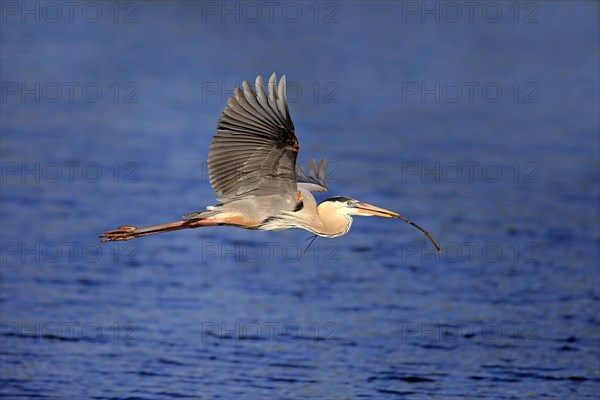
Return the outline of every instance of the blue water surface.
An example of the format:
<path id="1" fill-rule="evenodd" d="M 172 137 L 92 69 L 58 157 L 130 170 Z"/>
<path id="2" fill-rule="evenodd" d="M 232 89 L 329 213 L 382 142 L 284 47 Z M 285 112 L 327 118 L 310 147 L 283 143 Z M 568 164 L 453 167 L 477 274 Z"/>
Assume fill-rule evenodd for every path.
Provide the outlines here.
<path id="1" fill-rule="evenodd" d="M 599 6 L 592 1 L 479 2 L 471 8 L 462 2 L 76 2 L 2 2 L 1 6 L 1 141 L 0 396 L 8 398 L 88 399 L 247 398 L 408 399 L 525 398 L 592 399 L 600 397 L 599 148 Z M 441 256 L 420 232 L 398 220 L 358 217 L 348 235 L 335 239 L 318 238 L 302 257 L 309 235 L 306 231 L 259 232 L 225 227 L 177 232 L 125 242 L 99 244 L 97 234 L 124 224 L 142 226 L 168 222 L 216 202 L 207 174 L 206 159 L 217 120 L 235 86 L 275 72 L 287 75 L 290 110 L 301 146 L 299 162 L 325 157 L 328 163 L 329 194 L 348 196 L 399 212 L 426 228 L 444 247 Z"/>

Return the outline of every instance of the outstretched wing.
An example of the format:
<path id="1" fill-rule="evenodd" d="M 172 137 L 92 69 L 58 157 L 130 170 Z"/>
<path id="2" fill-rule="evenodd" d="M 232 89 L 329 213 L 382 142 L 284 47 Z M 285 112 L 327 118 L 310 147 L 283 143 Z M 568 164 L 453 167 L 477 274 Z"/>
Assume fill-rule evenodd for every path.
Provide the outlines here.
<path id="1" fill-rule="evenodd" d="M 234 96 L 230 98 L 218 122 L 218 132 L 211 144 L 208 162 L 208 167 L 211 184 L 218 196 L 219 201 L 226 202 L 242 197 L 278 194 L 296 195 L 297 190 L 295 165 L 299 147 L 288 109 L 286 93 L 286 78 L 282 76 L 277 86 L 276 74 L 272 74 L 268 84 L 268 97 L 265 92 L 262 78 L 258 76 L 255 83 L 256 93 L 247 81 L 243 81 L 243 91 L 236 87 Z"/>
<path id="2" fill-rule="evenodd" d="M 312 192 L 319 192 L 328 190 L 326 183 L 326 162 L 324 158 L 319 162 L 318 169 L 315 160 L 310 160 L 308 167 L 308 173 L 305 172 L 301 166 L 297 165 L 296 168 L 297 181 L 298 187 L 307 189 Z"/>

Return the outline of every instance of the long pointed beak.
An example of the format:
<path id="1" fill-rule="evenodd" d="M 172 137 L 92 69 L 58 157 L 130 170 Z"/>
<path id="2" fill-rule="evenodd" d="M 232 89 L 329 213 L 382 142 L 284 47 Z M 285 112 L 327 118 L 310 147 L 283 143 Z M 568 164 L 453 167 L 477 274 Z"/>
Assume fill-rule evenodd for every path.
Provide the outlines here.
<path id="1" fill-rule="evenodd" d="M 358 215 L 369 216 L 377 216 L 389 218 L 398 218 L 418 229 L 424 233 L 434 245 L 441 254 L 442 249 L 429 233 L 420 226 L 413 222 L 394 212 L 365 203 L 360 202 L 353 205 L 354 208 L 358 210 Z"/>
<path id="2" fill-rule="evenodd" d="M 401 216 L 394 212 L 368 204 L 369 203 L 358 202 L 360 203 L 355 204 L 354 208 L 359 209 L 358 213 L 363 216 L 378 216 L 388 218 L 398 218 Z"/>

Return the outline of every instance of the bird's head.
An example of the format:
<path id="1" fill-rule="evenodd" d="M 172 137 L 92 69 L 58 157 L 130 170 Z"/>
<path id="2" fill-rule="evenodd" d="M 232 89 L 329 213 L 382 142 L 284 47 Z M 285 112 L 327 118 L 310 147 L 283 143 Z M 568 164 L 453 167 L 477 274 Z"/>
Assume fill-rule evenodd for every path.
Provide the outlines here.
<path id="1" fill-rule="evenodd" d="M 341 216 L 345 217 L 347 224 L 345 231 L 342 234 L 347 232 L 352 222 L 352 216 L 376 216 L 388 218 L 398 218 L 418 229 L 425 234 L 440 253 L 442 249 L 429 233 L 421 227 L 413 222 L 394 212 L 346 197 L 342 196 L 337 196 L 323 201 L 318 207 L 318 211 L 322 218 L 330 218 L 336 216 Z"/>
<path id="2" fill-rule="evenodd" d="M 391 211 L 368 204 L 357 200 L 342 196 L 338 196 L 336 197 L 330 198 L 322 202 L 319 206 L 319 211 L 323 210 L 328 213 L 334 213 L 345 216 L 378 216 L 388 218 L 399 218 L 398 214 Z"/>

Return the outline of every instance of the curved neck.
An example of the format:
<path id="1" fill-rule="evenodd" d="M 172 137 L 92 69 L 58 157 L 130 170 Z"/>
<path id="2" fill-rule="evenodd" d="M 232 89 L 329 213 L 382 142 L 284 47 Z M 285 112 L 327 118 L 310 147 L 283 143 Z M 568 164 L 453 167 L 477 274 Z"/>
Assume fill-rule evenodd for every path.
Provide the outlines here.
<path id="1" fill-rule="evenodd" d="M 326 202 L 322 203 L 317 206 L 314 198 L 310 192 L 302 190 L 304 205 L 300 211 L 284 211 L 283 215 L 277 217 L 269 220 L 260 225 L 257 229 L 272 230 L 277 230 L 295 228 L 302 228 L 320 236 L 333 238 L 343 235 L 348 232 L 353 221 L 351 216 L 338 213 L 337 208 L 330 202 Z"/>

